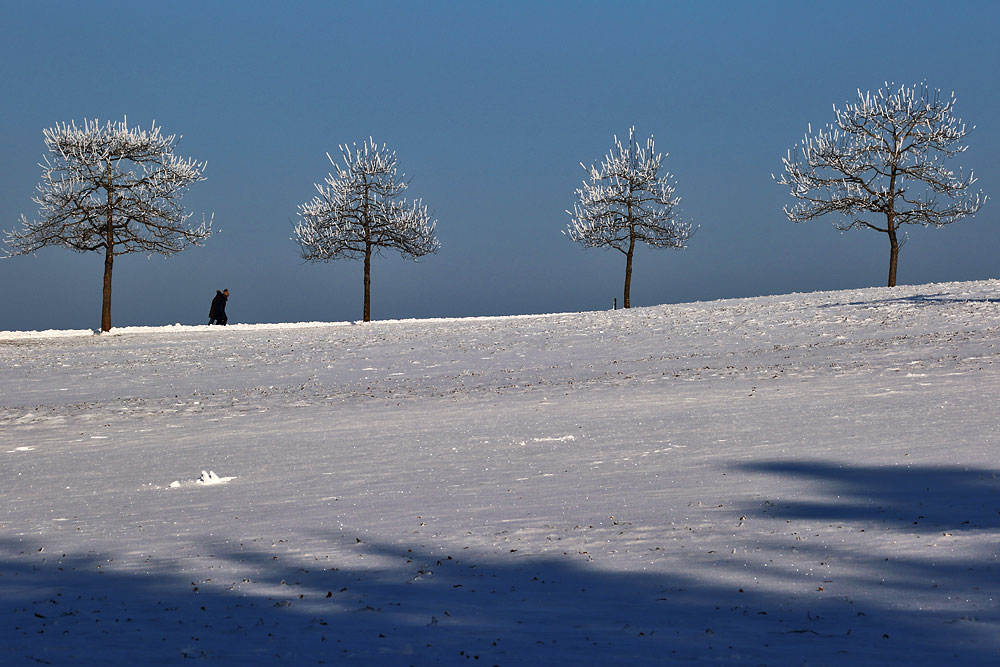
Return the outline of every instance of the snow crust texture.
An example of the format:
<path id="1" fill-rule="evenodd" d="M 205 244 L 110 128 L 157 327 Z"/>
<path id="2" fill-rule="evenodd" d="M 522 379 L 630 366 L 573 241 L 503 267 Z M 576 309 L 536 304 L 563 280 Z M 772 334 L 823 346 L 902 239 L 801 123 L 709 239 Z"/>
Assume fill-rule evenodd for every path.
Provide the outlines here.
<path id="1" fill-rule="evenodd" d="M 117 329 L 100 337 L 89 332 L 0 332 L 0 661 L 4 664 L 252 663 L 424 665 L 643 664 L 697 661 L 738 664 L 997 664 L 1000 659 L 1000 437 L 996 400 L 1000 387 L 1000 280 L 777 296 L 577 314 L 394 322 Z"/>

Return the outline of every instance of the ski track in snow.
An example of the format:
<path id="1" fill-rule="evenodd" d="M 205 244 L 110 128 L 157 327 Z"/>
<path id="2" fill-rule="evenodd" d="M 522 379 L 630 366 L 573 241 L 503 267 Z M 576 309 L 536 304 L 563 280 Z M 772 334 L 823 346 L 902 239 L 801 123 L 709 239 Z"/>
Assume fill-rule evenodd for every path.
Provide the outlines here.
<path id="1" fill-rule="evenodd" d="M 735 299 L 608 312 L 384 322 L 128 328 L 97 336 L 90 332 L 0 332 L 0 654 L 5 664 L 174 663 L 196 658 L 218 664 L 273 661 L 392 664 L 623 664 L 694 660 L 741 664 L 996 664 L 1000 659 L 1000 434 L 994 401 L 1000 387 L 1000 280 Z"/>

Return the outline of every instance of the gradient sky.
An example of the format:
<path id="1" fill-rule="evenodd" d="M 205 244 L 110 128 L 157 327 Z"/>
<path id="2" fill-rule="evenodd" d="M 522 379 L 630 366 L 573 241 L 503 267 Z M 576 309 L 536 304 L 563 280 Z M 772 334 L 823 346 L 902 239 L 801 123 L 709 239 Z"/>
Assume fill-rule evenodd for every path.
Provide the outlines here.
<path id="1" fill-rule="evenodd" d="M 781 158 L 807 131 L 833 121 L 832 107 L 854 99 L 857 90 L 920 81 L 958 96 L 957 115 L 976 128 L 956 165 L 975 172 L 991 200 L 977 216 L 941 230 L 912 228 L 900 255 L 899 284 L 994 278 L 1000 276 L 1000 236 L 996 199 L 1000 197 L 1000 3 L 994 2 L 568 2 L 85 2 L 0 0 L 0 228 L 9 229 L 38 212 L 31 198 L 39 180 L 43 127 L 86 118 L 120 120 L 183 135 L 176 153 L 208 162 L 207 181 L 193 185 L 182 201 L 189 212 L 214 214 L 216 236 L 173 257 L 120 256 L 114 265 L 113 325 L 204 324 L 214 290 L 228 287 L 230 322 L 336 321 L 361 319 L 362 265 L 358 261 L 306 264 L 290 237 L 297 210 L 331 169 L 325 153 L 371 136 L 396 151 L 414 197 L 422 197 L 436 215 L 442 250 L 415 263 L 387 253 L 373 265 L 373 319 L 534 313 L 602 309 L 621 299 L 625 257 L 612 250 L 584 249 L 562 235 L 585 164 L 600 162 L 617 134 L 653 135 L 676 184 L 682 214 L 700 227 L 685 251 L 640 249 L 633 268 L 632 303 L 636 306 L 720 298 L 885 285 L 888 257 L 886 235 L 868 231 L 838 232 L 829 218 L 795 225 L 781 211 L 791 196 L 770 177 L 781 170 Z M 0 330 L 99 328 L 103 256 L 49 247 L 35 256 L 0 259 Z"/>

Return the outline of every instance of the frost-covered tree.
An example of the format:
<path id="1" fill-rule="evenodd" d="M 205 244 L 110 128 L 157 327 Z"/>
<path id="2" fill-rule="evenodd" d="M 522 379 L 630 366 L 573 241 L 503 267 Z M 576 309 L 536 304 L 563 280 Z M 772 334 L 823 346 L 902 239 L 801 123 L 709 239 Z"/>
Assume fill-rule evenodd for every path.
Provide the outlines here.
<path id="1" fill-rule="evenodd" d="M 652 136 L 647 139 L 644 148 L 636 143 L 634 126 L 630 131 L 627 147 L 615 136 L 615 145 L 600 166 L 582 167 L 589 172 L 589 179 L 575 192 L 577 200 L 572 211 L 566 211 L 573 218 L 563 234 L 587 247 L 609 247 L 624 253 L 626 260 L 623 306 L 629 309 L 631 280 L 634 253 L 637 243 L 643 243 L 651 247 L 680 249 L 685 247 L 693 232 L 691 223 L 680 220 L 676 210 L 681 198 L 676 196 L 671 173 L 659 173 L 665 154 L 656 153 Z"/>
<path id="2" fill-rule="evenodd" d="M 308 261 L 329 261 L 339 259 L 363 259 L 363 321 L 370 321 L 371 258 L 386 249 L 395 249 L 404 257 L 415 259 L 436 252 L 440 245 L 435 234 L 436 223 L 420 199 L 408 203 L 402 196 L 409 184 L 398 170 L 396 153 L 370 139 L 361 146 L 339 146 L 343 160 L 342 167 L 327 153 L 335 173 L 328 174 L 323 184 L 314 184 L 319 194 L 298 207 L 300 220 L 295 226 L 293 239 L 299 244 L 301 257 Z"/>
<path id="3" fill-rule="evenodd" d="M 43 131 L 47 154 L 41 164 L 42 176 L 33 199 L 40 207 L 37 221 L 30 221 L 22 214 L 20 228 L 5 232 L 6 256 L 31 254 L 46 246 L 59 246 L 81 252 L 93 251 L 105 253 L 101 329 L 107 332 L 111 327 L 112 272 L 115 256 L 137 252 L 171 255 L 190 245 L 200 245 L 211 233 L 211 220 L 189 225 L 191 214 L 185 213 L 180 204 L 181 196 L 190 184 L 203 180 L 204 163 L 178 157 L 173 153 L 177 135 L 164 136 L 154 122 L 150 131 L 127 126 L 127 119 L 102 125 L 96 120 L 85 120 L 82 126 L 62 124 Z"/>
<path id="4" fill-rule="evenodd" d="M 962 142 L 970 128 L 954 116 L 955 94 L 943 99 L 940 90 L 930 90 L 925 83 L 893 91 L 893 83 L 873 93 L 858 91 L 857 102 L 833 107 L 835 120 L 813 136 L 811 125 L 801 145 L 796 145 L 783 159 L 784 173 L 775 181 L 790 188 L 798 203 L 783 210 L 792 222 L 807 221 L 829 213 L 838 214 L 843 221 L 834 223 L 840 230 L 868 228 L 888 235 L 890 246 L 888 286 L 895 287 L 902 226 L 913 224 L 941 227 L 976 213 L 988 199 L 980 192 L 969 191 L 976 180 L 971 171 L 967 177 L 945 165 L 948 160 L 968 149 Z"/>

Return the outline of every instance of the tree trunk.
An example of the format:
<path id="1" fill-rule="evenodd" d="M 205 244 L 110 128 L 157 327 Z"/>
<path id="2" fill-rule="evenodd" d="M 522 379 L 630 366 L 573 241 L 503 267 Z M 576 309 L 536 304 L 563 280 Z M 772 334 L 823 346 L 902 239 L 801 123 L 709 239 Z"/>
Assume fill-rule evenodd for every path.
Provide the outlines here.
<path id="1" fill-rule="evenodd" d="M 370 322 L 370 284 L 371 280 L 370 276 L 371 268 L 371 245 L 366 246 L 364 261 L 364 279 L 363 277 L 364 286 L 363 322 Z"/>
<path id="2" fill-rule="evenodd" d="M 899 246 L 894 219 L 895 215 L 894 207 L 896 196 L 896 182 L 897 176 L 896 165 L 893 165 L 892 173 L 890 179 L 888 194 L 888 209 L 886 213 L 886 228 L 890 242 L 890 256 L 888 282 L 887 287 L 896 287 L 896 277 Z"/>
<path id="3" fill-rule="evenodd" d="M 105 235 L 106 253 L 104 266 L 101 331 L 106 332 L 111 330 L 111 305 L 112 283 L 112 273 L 114 258 L 114 252 L 113 203 L 113 183 L 111 173 L 111 167 L 109 162 L 107 169 L 108 173 L 107 194 L 107 206 Z"/>
<path id="4" fill-rule="evenodd" d="M 623 307 L 627 309 L 630 308 L 630 291 L 632 268 L 633 258 L 635 246 L 635 240 L 634 236 L 631 236 L 628 250 L 626 254 L 626 265 L 623 302 Z"/>
<path id="5" fill-rule="evenodd" d="M 890 242 L 890 256 L 888 280 L 888 287 L 896 287 L 897 264 L 899 251 L 899 245 L 895 228 L 890 225 L 888 229 L 888 233 Z"/>
<path id="6" fill-rule="evenodd" d="M 104 267 L 101 327 L 101 332 L 108 332 L 111 328 L 111 304 L 112 282 L 112 272 L 114 257 L 113 248 L 110 244 L 106 251 Z"/>

